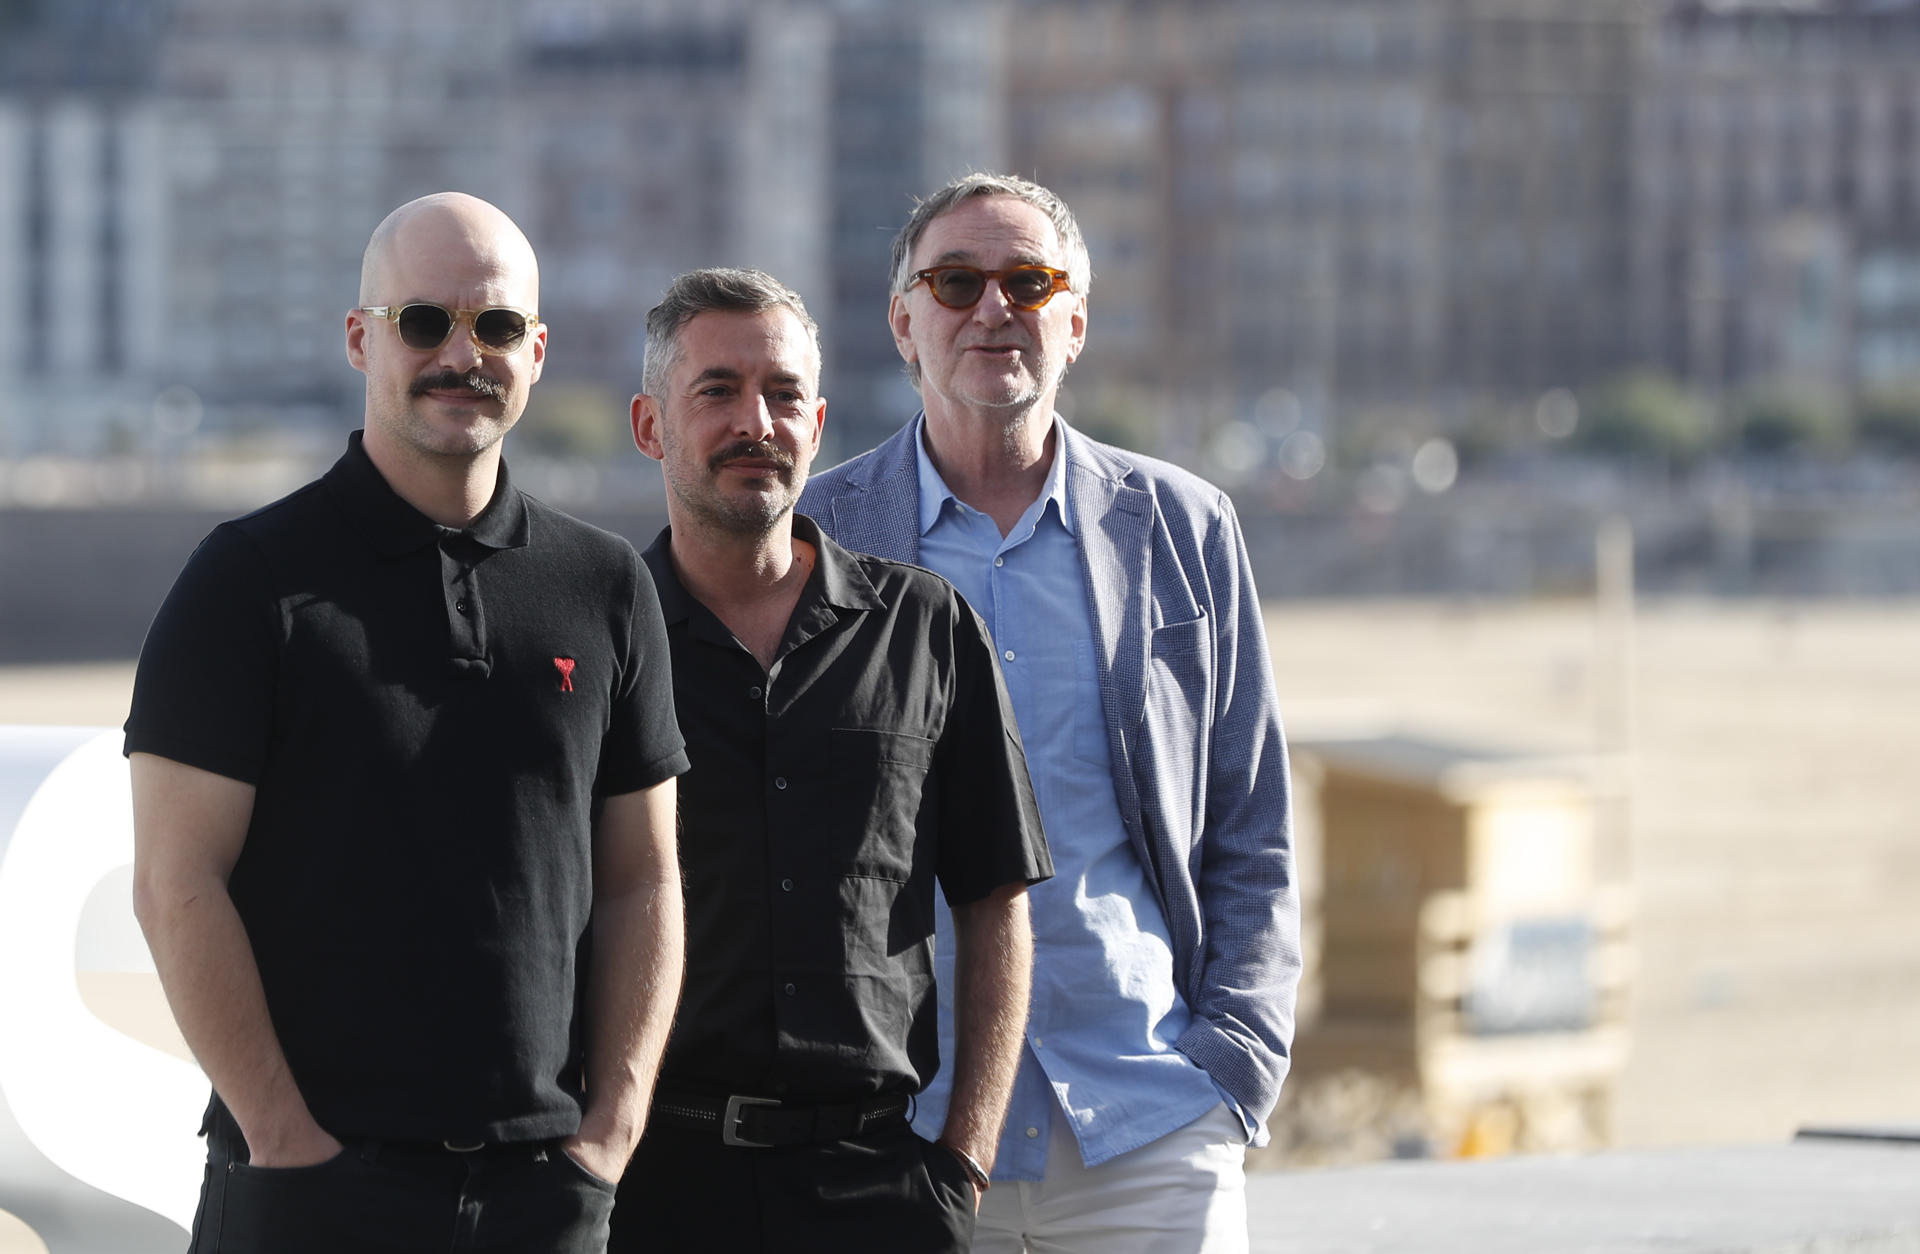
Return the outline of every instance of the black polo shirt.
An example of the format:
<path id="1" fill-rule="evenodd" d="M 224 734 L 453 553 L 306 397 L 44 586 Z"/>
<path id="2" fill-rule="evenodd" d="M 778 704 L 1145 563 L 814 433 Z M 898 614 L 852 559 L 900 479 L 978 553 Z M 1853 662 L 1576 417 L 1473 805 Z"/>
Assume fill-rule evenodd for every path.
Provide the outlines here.
<path id="1" fill-rule="evenodd" d="M 297 1083 L 319 1124 L 338 1137 L 535 1139 L 576 1131 L 582 1097 L 582 1005 L 591 892 L 591 822 L 595 800 L 652 786 L 685 770 L 654 586 L 629 545 L 515 491 L 503 465 L 494 499 L 468 529 L 443 529 L 402 501 L 374 468 L 355 433 L 343 458 L 318 482 L 213 532 L 192 556 L 150 628 L 137 673 L 125 750 L 153 753 L 257 786 L 251 826 L 229 884 L 260 969 L 273 1022 Z"/>
<path id="2" fill-rule="evenodd" d="M 948 583 L 923 569 L 842 549 L 800 515 L 793 529 L 819 553 L 769 671 L 678 581 L 664 531 L 644 556 L 659 589 L 673 661 L 675 700 L 692 767 L 679 783 L 688 920 L 686 981 L 660 1081 L 661 1090 L 829 1101 L 920 1089 L 939 1067 L 932 946 L 935 878 L 951 904 L 972 903 L 1002 885 L 1047 879 L 1052 870 L 1010 705 L 985 626 Z"/>

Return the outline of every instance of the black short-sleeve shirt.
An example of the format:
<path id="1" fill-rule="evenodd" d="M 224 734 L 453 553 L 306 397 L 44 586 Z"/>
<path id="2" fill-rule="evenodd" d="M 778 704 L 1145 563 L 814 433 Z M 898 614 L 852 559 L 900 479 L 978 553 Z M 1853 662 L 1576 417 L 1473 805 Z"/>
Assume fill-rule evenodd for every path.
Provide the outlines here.
<path id="1" fill-rule="evenodd" d="M 1013 715 L 985 626 L 948 583 L 923 569 L 842 549 L 800 515 L 794 532 L 819 554 L 768 671 L 676 577 L 665 531 L 644 556 L 658 586 L 673 660 L 675 700 L 692 767 L 679 783 L 688 920 L 686 980 L 659 1084 L 661 1090 L 832 1101 L 920 1089 L 939 1065 L 932 949 L 935 880 L 952 904 L 974 902 L 1002 885 L 1044 880 L 1052 871 Z"/>
<path id="2" fill-rule="evenodd" d="M 443 529 L 400 499 L 374 468 L 355 433 L 344 456 L 324 477 L 271 506 L 217 528 L 192 556 L 152 624 L 138 667 L 125 750 L 152 753 L 256 785 L 252 823 L 228 884 L 259 966 L 272 1019 L 297 1084 L 318 1122 L 336 1137 L 527 1139 L 571 1134 L 580 1119 L 593 808 L 597 799 L 649 787 L 685 770 L 655 589 L 630 545 L 515 491 L 503 465 L 494 499 L 466 530 Z"/>

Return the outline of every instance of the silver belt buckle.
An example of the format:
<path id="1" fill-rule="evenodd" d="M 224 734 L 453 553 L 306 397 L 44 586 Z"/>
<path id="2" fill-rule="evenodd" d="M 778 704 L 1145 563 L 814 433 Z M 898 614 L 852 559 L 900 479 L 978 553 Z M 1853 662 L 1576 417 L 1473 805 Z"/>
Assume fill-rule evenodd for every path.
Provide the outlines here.
<path id="1" fill-rule="evenodd" d="M 721 1123 L 722 1143 L 728 1146 L 763 1148 L 772 1147 L 772 1143 L 755 1141 L 740 1136 L 737 1131 L 742 1115 L 742 1108 L 756 1106 L 777 1107 L 783 1104 L 777 1100 L 747 1096 L 733 1095 L 728 1097 Z"/>
<path id="2" fill-rule="evenodd" d="M 442 1145 L 446 1150 L 454 1153 L 463 1154 L 476 1152 L 487 1147 L 487 1142 L 483 1140 L 467 1143 L 456 1143 L 450 1140 L 443 1140 Z"/>

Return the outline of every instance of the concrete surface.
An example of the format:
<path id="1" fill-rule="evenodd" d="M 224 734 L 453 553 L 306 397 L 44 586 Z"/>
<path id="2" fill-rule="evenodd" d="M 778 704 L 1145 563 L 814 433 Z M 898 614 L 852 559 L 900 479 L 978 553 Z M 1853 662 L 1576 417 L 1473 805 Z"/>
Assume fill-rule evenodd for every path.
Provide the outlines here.
<path id="1" fill-rule="evenodd" d="M 1459 1163 L 1390 1163 L 1315 1172 L 1255 1173 L 1248 1178 L 1252 1254 L 1802 1254 L 1904 1254 L 1920 1251 L 1920 1145 L 1800 1139 L 1786 1144 Z"/>

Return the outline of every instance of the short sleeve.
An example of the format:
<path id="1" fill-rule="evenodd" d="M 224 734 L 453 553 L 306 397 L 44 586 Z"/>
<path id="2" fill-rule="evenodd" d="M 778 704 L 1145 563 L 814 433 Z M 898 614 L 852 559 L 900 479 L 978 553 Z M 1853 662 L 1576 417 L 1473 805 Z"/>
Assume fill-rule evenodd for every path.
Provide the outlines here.
<path id="1" fill-rule="evenodd" d="M 151 624 L 138 662 L 123 751 L 150 753 L 251 784 L 259 783 L 273 723 L 276 668 L 281 640 L 281 617 L 262 554 L 244 534 L 228 523 L 212 532 L 190 557 Z"/>
<path id="2" fill-rule="evenodd" d="M 690 768 L 673 701 L 671 659 L 656 588 L 647 567 L 634 555 L 631 559 L 633 590 L 628 624 L 629 636 L 628 660 L 619 690 L 614 694 L 607 733 L 603 741 L 595 787 L 595 796 L 614 796 L 649 788 L 686 772 Z"/>
<path id="3" fill-rule="evenodd" d="M 954 608 L 954 704 L 935 752 L 940 812 L 939 880 L 949 905 L 965 905 L 1009 883 L 1031 884 L 1052 877 L 1053 868 L 1010 700 L 984 623 L 957 593 L 949 592 Z"/>

